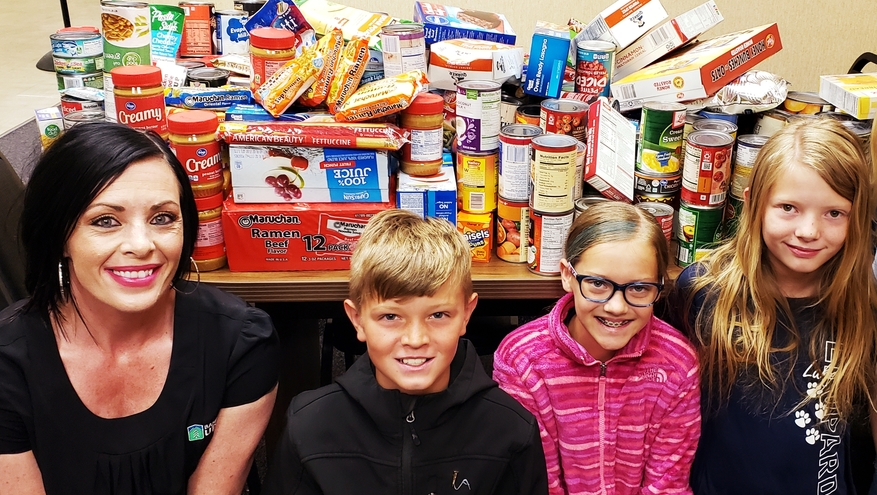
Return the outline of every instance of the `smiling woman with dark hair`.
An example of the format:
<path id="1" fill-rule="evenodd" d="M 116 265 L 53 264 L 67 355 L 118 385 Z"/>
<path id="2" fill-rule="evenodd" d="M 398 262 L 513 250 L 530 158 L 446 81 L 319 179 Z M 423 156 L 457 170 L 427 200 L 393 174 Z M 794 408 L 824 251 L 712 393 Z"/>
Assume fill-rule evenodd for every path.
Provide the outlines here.
<path id="1" fill-rule="evenodd" d="M 27 185 L 21 223 L 21 237 L 27 255 L 26 284 L 31 297 L 0 312 L 0 481 L 0 493 L 240 494 L 254 451 L 268 421 L 276 393 L 278 355 L 274 329 L 267 315 L 216 289 L 187 280 L 199 219 L 185 170 L 157 135 L 143 133 L 115 123 L 83 124 L 68 131 L 42 155 Z"/>

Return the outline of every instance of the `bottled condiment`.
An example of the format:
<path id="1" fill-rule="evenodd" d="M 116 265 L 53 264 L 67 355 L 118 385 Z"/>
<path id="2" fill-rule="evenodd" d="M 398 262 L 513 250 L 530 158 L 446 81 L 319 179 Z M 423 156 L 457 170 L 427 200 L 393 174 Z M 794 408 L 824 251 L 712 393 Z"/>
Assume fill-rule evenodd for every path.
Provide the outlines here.
<path id="1" fill-rule="evenodd" d="M 207 197 L 195 198 L 196 207 L 199 219 L 198 230 L 195 246 L 193 251 L 192 258 L 197 267 L 198 271 L 206 271 L 215 270 L 224 266 L 227 261 L 223 232 L 221 223 L 222 207 L 222 194 L 218 193 Z"/>
<path id="2" fill-rule="evenodd" d="M 401 112 L 401 126 L 410 132 L 409 143 L 404 145 L 402 151 L 401 170 L 411 175 L 430 175 L 438 172 L 442 164 L 443 138 L 443 112 L 444 100 L 441 96 L 431 93 L 419 93 L 408 107 Z"/>
<path id="3" fill-rule="evenodd" d="M 165 103 L 161 69 L 157 67 L 144 65 L 115 67 L 111 72 L 115 106 L 115 115 L 118 122 L 138 129 L 155 131 L 166 140 L 168 135 L 167 122 L 165 114 Z"/>
<path id="4" fill-rule="evenodd" d="M 251 87 L 253 92 L 281 67 L 294 58 L 296 54 L 295 34 L 288 30 L 276 28 L 265 27 L 254 29 L 250 32 L 250 55 L 252 68 Z"/>
<path id="5" fill-rule="evenodd" d="M 203 110 L 190 110 L 173 113 L 168 116 L 169 143 L 172 150 L 187 172 L 195 198 L 211 196 L 222 193 L 223 181 L 221 162 L 220 147 L 217 137 L 218 118 L 214 112 Z"/>

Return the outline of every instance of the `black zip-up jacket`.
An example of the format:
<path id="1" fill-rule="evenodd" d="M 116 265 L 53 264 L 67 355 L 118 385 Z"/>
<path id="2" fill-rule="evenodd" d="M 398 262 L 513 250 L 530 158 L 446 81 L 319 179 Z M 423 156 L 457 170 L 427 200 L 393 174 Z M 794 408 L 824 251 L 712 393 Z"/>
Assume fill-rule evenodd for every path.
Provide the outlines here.
<path id="1" fill-rule="evenodd" d="M 287 425 L 274 456 L 265 485 L 265 495 L 313 494 L 334 495 L 372 494 L 427 495 L 463 494 L 536 495 L 548 493 L 545 461 L 537 423 L 534 417 L 502 390 L 487 376 L 471 342 L 462 338 L 451 366 L 451 379 L 447 390 L 425 396 L 412 396 L 379 387 L 368 354 L 363 356 L 334 384 L 301 394 L 294 398 L 287 412 Z"/>

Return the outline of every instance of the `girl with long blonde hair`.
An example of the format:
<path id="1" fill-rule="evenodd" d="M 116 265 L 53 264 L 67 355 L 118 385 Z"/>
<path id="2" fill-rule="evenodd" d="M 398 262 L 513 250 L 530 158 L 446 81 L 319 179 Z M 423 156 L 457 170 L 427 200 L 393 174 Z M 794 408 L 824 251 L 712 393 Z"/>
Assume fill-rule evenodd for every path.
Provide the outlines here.
<path id="1" fill-rule="evenodd" d="M 669 305 L 698 349 L 701 368 L 703 418 L 702 433 L 690 479 L 695 494 L 852 493 L 847 422 L 857 401 L 870 402 L 875 379 L 874 353 L 877 348 L 877 289 L 870 267 L 873 258 L 871 225 L 874 209 L 871 168 L 857 137 L 833 119 L 796 120 L 770 138 L 759 153 L 752 172 L 736 236 L 681 273 Z"/>

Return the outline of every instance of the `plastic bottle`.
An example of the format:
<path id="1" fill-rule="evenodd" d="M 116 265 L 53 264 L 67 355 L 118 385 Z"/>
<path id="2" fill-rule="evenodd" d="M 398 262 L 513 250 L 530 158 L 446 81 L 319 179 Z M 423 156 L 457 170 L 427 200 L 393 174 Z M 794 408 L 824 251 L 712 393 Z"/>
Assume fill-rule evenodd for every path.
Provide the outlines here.
<path id="1" fill-rule="evenodd" d="M 142 130 L 153 130 L 167 140 L 168 132 L 165 110 L 164 89 L 162 85 L 162 72 L 158 67 L 143 65 L 115 67 L 111 72 L 115 106 L 115 116 L 118 122 Z"/>
<path id="2" fill-rule="evenodd" d="M 444 100 L 441 96 L 430 93 L 419 93 L 408 107 L 401 112 L 401 126 L 410 132 L 409 143 L 405 144 L 402 149 L 401 170 L 406 173 L 419 176 L 437 174 L 442 164 L 443 138 L 443 112 Z"/>
<path id="3" fill-rule="evenodd" d="M 222 192 L 223 182 L 222 163 L 219 144 L 217 137 L 218 118 L 214 112 L 203 110 L 189 110 L 170 114 L 167 118 L 169 134 L 168 136 L 171 149 L 187 171 L 195 198 L 211 196 Z"/>
<path id="4" fill-rule="evenodd" d="M 285 29 L 265 27 L 252 30 L 249 34 L 250 54 L 252 69 L 252 74 L 250 85 L 252 92 L 257 89 L 281 67 L 294 58 L 296 54 L 295 34 Z"/>

